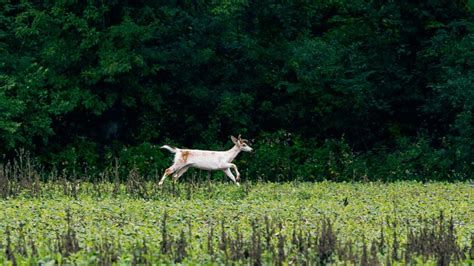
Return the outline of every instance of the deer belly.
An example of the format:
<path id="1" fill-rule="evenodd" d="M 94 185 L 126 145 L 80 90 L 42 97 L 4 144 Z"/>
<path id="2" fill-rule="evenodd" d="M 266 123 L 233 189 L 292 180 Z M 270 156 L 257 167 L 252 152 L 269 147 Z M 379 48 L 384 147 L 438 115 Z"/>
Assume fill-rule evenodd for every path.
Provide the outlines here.
<path id="1" fill-rule="evenodd" d="M 219 161 L 209 160 L 198 158 L 193 158 L 192 162 L 190 162 L 190 163 L 192 167 L 204 170 L 223 170 L 227 168 L 223 163 Z"/>

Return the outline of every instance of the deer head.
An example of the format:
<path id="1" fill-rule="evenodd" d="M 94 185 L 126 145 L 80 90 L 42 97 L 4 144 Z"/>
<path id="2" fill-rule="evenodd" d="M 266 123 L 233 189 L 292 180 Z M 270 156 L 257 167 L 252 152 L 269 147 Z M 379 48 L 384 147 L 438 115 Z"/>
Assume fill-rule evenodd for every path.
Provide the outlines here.
<path id="1" fill-rule="evenodd" d="M 231 136 L 231 138 L 232 142 L 236 145 L 239 150 L 249 152 L 253 151 L 253 150 L 249 145 L 248 140 L 244 139 L 242 139 L 240 133 L 238 137 L 238 138 Z"/>

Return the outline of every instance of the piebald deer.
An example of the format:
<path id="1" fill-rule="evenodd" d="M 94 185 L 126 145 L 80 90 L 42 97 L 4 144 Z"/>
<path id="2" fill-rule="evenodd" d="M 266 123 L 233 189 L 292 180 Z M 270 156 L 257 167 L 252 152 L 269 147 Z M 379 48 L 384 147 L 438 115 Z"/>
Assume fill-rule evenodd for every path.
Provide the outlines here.
<path id="1" fill-rule="evenodd" d="M 166 149 L 175 154 L 173 165 L 166 169 L 158 185 L 162 185 L 166 177 L 174 173 L 173 177 L 173 181 L 176 182 L 180 176 L 184 174 L 190 167 L 211 171 L 212 170 L 222 170 L 235 184 L 239 185 L 240 175 L 236 165 L 232 163 L 232 162 L 241 151 L 251 152 L 253 150 L 249 145 L 247 140 L 243 139 L 242 140 L 239 134 L 238 139 L 231 135 L 231 139 L 234 145 L 230 150 L 224 151 L 197 150 L 189 149 L 182 149 L 171 147 L 167 145 L 162 146 L 161 149 Z M 231 167 L 235 170 L 236 178 L 231 171 Z"/>

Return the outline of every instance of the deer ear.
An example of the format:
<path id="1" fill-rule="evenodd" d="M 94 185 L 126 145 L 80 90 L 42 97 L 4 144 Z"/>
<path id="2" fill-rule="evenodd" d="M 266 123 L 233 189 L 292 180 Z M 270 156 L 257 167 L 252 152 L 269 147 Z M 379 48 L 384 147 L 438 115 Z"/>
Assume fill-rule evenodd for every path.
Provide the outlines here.
<path id="1" fill-rule="evenodd" d="M 233 136 L 231 136 L 231 139 L 233 143 L 237 145 L 238 139 Z"/>
<path id="2" fill-rule="evenodd" d="M 241 134 L 239 134 L 238 137 L 239 140 L 241 140 Z"/>

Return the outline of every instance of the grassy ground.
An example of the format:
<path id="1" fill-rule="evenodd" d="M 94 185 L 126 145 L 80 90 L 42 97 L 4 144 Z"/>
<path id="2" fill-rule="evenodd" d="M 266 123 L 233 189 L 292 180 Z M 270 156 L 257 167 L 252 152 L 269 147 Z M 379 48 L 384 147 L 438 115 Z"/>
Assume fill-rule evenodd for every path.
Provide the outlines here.
<path id="1" fill-rule="evenodd" d="M 239 187 L 226 183 L 202 183 L 196 184 L 182 183 L 173 188 L 169 181 L 164 188 L 158 188 L 153 183 L 118 185 L 107 183 L 96 184 L 86 183 L 54 183 L 42 184 L 34 197 L 30 191 L 11 198 L 0 200 L 0 234 L 4 252 L 0 252 L 0 264 L 16 262 L 21 264 L 48 262 L 104 263 L 108 262 L 127 263 L 149 263 L 153 261 L 211 264 L 228 262 L 232 260 L 249 263 L 256 259 L 263 263 L 309 262 L 318 260 L 318 245 L 325 245 L 336 250 L 349 243 L 354 249 L 355 255 L 347 261 L 363 261 L 364 242 L 370 250 L 371 244 L 378 247 L 378 252 L 371 255 L 383 263 L 388 260 L 403 263 L 409 230 L 420 232 L 443 213 L 446 221 L 453 220 L 456 244 L 462 249 L 463 261 L 468 262 L 474 228 L 474 188 L 472 184 L 462 183 L 432 183 L 400 182 L 387 184 L 377 183 L 289 183 L 281 184 L 267 183 L 245 184 Z M 333 262 L 342 261 L 346 251 L 333 251 L 326 261 Z M 297 250 L 298 245 L 309 254 L 307 259 L 298 257 L 303 252 Z M 298 233 L 311 244 L 298 244 Z M 248 252 L 240 254 L 232 250 L 232 245 Z M 322 227 L 327 219 L 330 224 L 330 232 Z M 259 254 L 251 253 L 261 245 Z M 399 254 L 392 248 L 399 244 Z M 385 243 L 380 243 L 382 232 Z M 329 240 L 324 243 L 326 235 Z M 274 257 L 283 256 L 278 260 Z"/>

